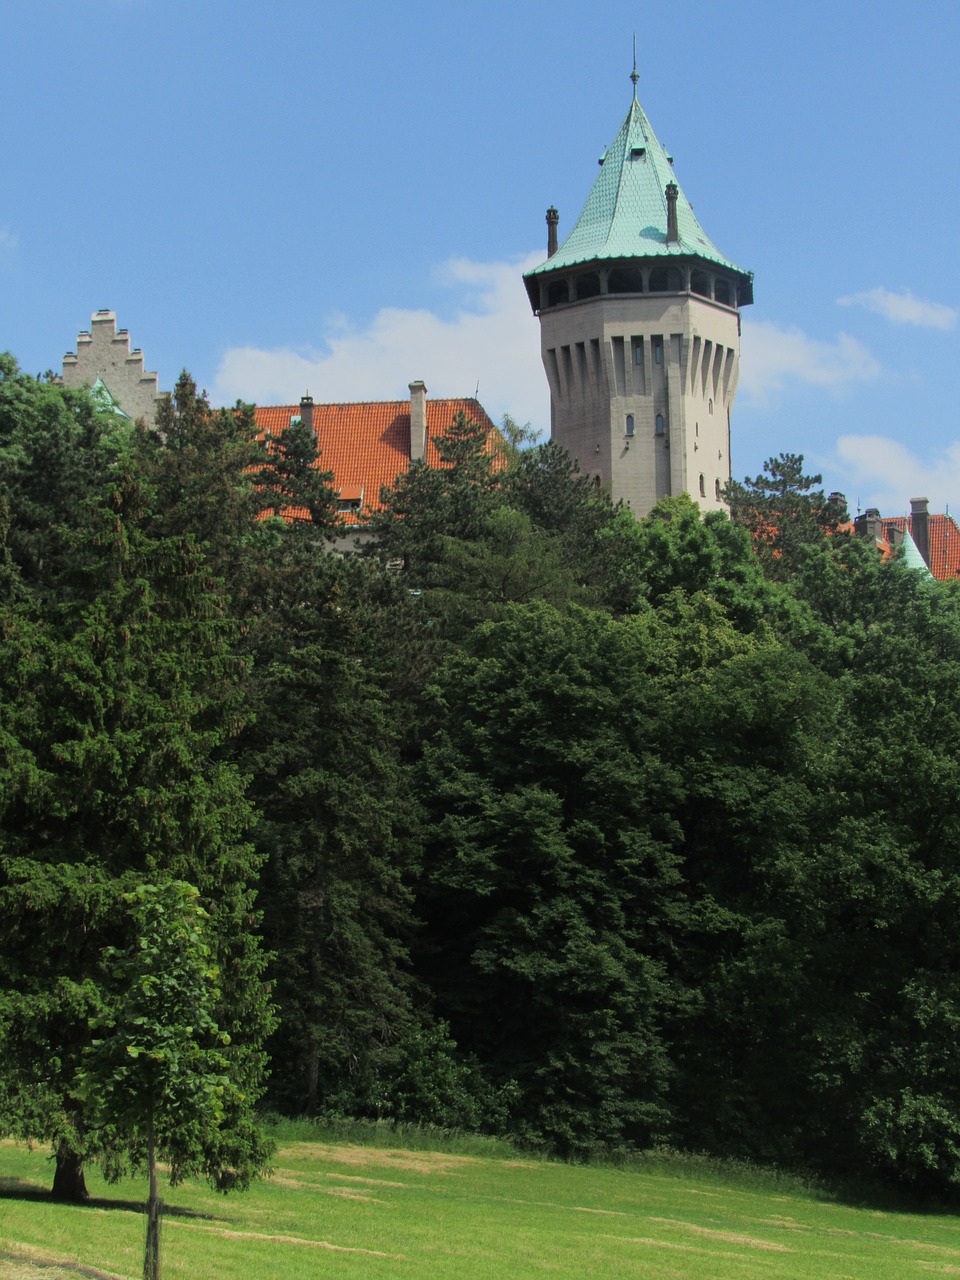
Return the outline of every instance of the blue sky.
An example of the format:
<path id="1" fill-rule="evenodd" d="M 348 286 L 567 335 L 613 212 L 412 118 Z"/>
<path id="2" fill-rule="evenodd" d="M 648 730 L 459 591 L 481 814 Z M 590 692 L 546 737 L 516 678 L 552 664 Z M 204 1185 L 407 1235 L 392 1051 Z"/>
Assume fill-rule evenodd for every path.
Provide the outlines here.
<path id="1" fill-rule="evenodd" d="M 0 339 L 31 372 L 57 367 L 96 308 L 110 307 L 168 388 L 185 365 L 218 401 L 292 402 L 307 388 L 318 401 L 405 397 L 408 381 L 423 377 L 432 395 L 478 394 L 489 411 L 547 427 L 548 401 L 536 330 L 519 276 L 524 265 L 543 257 L 546 205 L 560 209 L 562 235 L 570 229 L 630 101 L 631 42 L 637 32 L 639 96 L 703 225 L 722 252 L 755 274 L 755 305 L 744 310 L 741 384 L 733 417 L 733 474 L 754 475 L 771 453 L 799 452 L 856 506 L 902 512 L 913 495 L 960 510 L 960 421 L 958 415 L 960 264 L 954 243 L 960 204 L 960 7 L 932 2 L 680 0 L 671 5 L 527 0 L 467 7 L 417 0 L 402 4 L 289 0 L 1 0 L 0 107 L 5 124 L 5 179 L 0 185 Z"/>

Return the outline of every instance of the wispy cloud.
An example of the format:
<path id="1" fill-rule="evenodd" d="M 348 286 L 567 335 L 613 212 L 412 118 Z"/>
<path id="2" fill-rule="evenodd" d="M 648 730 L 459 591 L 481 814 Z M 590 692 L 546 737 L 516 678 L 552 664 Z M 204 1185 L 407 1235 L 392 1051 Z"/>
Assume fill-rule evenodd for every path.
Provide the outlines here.
<path id="1" fill-rule="evenodd" d="M 797 327 L 782 327 L 770 321 L 751 321 L 744 319 L 741 349 L 741 389 L 758 401 L 765 402 L 790 383 L 802 383 L 837 390 L 876 379 L 882 371 L 879 363 L 864 344 L 842 332 L 833 342 L 812 338 Z"/>
<path id="2" fill-rule="evenodd" d="M 944 511 L 948 506 L 955 511 L 960 510 L 960 441 L 954 441 L 933 458 L 921 458 L 901 443 L 890 438 L 876 435 L 847 435 L 839 438 L 836 446 L 838 470 L 845 473 L 846 494 L 851 506 L 876 506 L 885 516 L 908 513 L 910 497 L 924 496 L 930 499 L 932 511 Z"/>
<path id="3" fill-rule="evenodd" d="M 895 324 L 904 324 L 944 330 L 952 329 L 956 324 L 958 314 L 957 309 L 944 304 L 918 298 L 908 289 L 897 292 L 880 287 L 870 289 L 837 298 L 838 305 L 860 307 L 881 316 Z"/>
<path id="4" fill-rule="evenodd" d="M 437 267 L 433 278 L 457 299 L 457 312 L 448 320 L 427 309 L 381 308 L 365 328 L 355 328 L 345 319 L 330 317 L 314 345 L 299 349 L 246 347 L 230 349 L 222 356 L 211 391 L 214 398 L 225 403 L 239 398 L 260 403 L 293 403 L 308 388 L 316 400 L 325 402 L 406 398 L 408 383 L 423 377 L 431 396 L 473 396 L 478 386 L 481 402 L 496 419 L 508 412 L 522 423 L 528 421 L 540 429 L 547 426 L 548 389 L 539 357 L 539 333 L 520 279 L 521 272 L 543 256 L 537 253 L 519 262 L 477 262 L 459 257 Z"/>

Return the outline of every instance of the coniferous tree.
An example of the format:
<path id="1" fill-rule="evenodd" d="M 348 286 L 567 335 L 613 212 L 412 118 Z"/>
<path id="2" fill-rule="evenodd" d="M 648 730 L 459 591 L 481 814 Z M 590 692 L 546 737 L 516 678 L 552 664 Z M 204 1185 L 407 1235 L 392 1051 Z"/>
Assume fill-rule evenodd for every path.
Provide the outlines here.
<path id="1" fill-rule="evenodd" d="M 190 539 L 148 533 L 151 494 L 131 466 L 131 440 L 114 449 L 101 487 L 58 514 L 24 560 L 27 568 L 52 565 L 41 583 L 2 603 L 5 649 L 0 700 L 7 710 L 0 768 L 0 942 L 0 1125 L 9 1133 L 52 1140 L 58 1152 L 57 1193 L 83 1195 L 82 1159 L 104 1151 L 104 1136 L 86 1126 L 77 1093 L 77 1074 L 92 1020 L 103 1013 L 102 947 L 123 940 L 117 900 L 138 879 L 190 878 L 209 911 L 222 981 L 221 1023 L 234 1037 L 228 1052 L 232 1076 L 252 1101 L 264 1071 L 263 1039 L 270 1027 L 253 904 L 258 862 L 245 837 L 251 814 L 238 772 L 217 756 L 241 719 L 236 632 L 200 552 Z M 40 485 L 16 471 L 3 492 L 15 524 L 24 493 Z M 96 476 L 105 441 L 91 431 L 91 470 Z M 18 385 L 20 397 L 41 396 L 48 407 L 58 392 Z M 72 418 L 78 397 L 63 395 L 56 412 Z M 249 1130 L 240 1141 L 256 1163 L 258 1138 Z M 21 468 L 41 466 L 36 449 L 23 451 Z M 240 1150 L 224 1136 L 224 1159 Z"/>

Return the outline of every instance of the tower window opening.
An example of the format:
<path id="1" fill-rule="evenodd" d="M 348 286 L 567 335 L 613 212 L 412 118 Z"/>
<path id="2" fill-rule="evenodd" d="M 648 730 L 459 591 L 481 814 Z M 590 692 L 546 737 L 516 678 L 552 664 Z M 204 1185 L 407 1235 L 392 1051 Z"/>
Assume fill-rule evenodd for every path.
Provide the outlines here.
<path id="1" fill-rule="evenodd" d="M 601 287 L 599 275 L 595 272 L 578 276 L 575 283 L 577 301 L 601 295 Z"/>
<path id="2" fill-rule="evenodd" d="M 547 292 L 547 307 L 553 307 L 565 303 L 569 301 L 569 292 L 567 279 L 553 281 L 549 286 Z"/>
<path id="3" fill-rule="evenodd" d="M 615 268 L 609 272 L 607 289 L 609 293 L 640 293 L 644 292 L 643 281 L 643 271 L 638 268 Z"/>
<path id="4" fill-rule="evenodd" d="M 705 297 L 710 297 L 710 288 L 708 276 L 703 271 L 697 270 L 691 271 L 690 284 L 691 293 L 692 292 Z"/>
<path id="5" fill-rule="evenodd" d="M 655 434 L 661 437 L 665 435 L 665 427 L 664 418 L 662 413 L 657 413 L 655 421 Z"/>
<path id="6" fill-rule="evenodd" d="M 705 481 L 705 476 L 701 473 L 699 477 L 699 490 L 701 498 L 706 496 Z"/>
<path id="7" fill-rule="evenodd" d="M 718 477 L 715 481 L 715 496 L 718 501 L 721 500 L 721 487 L 720 480 Z"/>
<path id="8" fill-rule="evenodd" d="M 713 400 L 711 397 L 708 401 L 708 413 L 712 416 L 714 410 L 713 407 Z"/>
<path id="9" fill-rule="evenodd" d="M 722 280 L 715 280 L 714 297 L 715 301 L 728 306 L 732 305 L 731 292 L 729 282 Z"/>
<path id="10" fill-rule="evenodd" d="M 663 359 L 663 348 L 662 339 L 659 340 L 655 339 L 652 344 L 653 348 L 654 363 L 657 365 L 662 365 Z"/>
<path id="11" fill-rule="evenodd" d="M 626 417 L 626 426 L 625 433 L 627 437 L 631 437 L 634 435 L 635 425 L 634 415 L 628 414 Z"/>
<path id="12" fill-rule="evenodd" d="M 651 271 L 649 279 L 649 292 L 680 292 L 683 287 L 683 280 L 679 269 L 674 267 L 658 268 Z"/>

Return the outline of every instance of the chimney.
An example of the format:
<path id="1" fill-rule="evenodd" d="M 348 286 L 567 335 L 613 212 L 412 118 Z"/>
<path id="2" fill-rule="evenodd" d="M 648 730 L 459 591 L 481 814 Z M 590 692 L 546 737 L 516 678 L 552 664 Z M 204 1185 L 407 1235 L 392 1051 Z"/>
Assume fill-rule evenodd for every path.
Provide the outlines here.
<path id="1" fill-rule="evenodd" d="M 314 409 L 314 403 L 312 397 L 307 393 L 301 397 L 300 406 L 300 415 L 303 426 L 312 431 L 314 428 L 313 413 Z"/>
<path id="2" fill-rule="evenodd" d="M 667 202 L 667 229 L 666 240 L 667 244 L 679 242 L 677 215 L 677 207 L 678 187 L 676 183 L 670 182 L 665 189 L 665 194 Z"/>
<path id="3" fill-rule="evenodd" d="M 422 379 L 409 383 L 410 399 L 410 462 L 421 460 L 425 458 L 427 441 L 426 420 L 426 397 L 427 389 Z"/>
<path id="4" fill-rule="evenodd" d="M 928 501 L 926 497 L 911 499 L 911 516 L 910 531 L 914 541 L 926 565 L 930 568 L 929 518 L 928 509 Z"/>
<path id="5" fill-rule="evenodd" d="M 858 515 L 854 522 L 855 534 L 859 537 L 871 540 L 875 542 L 883 540 L 883 524 L 879 509 L 869 507 L 863 515 Z"/>
<path id="6" fill-rule="evenodd" d="M 556 254 L 558 247 L 558 230 L 559 215 L 557 209 L 552 206 L 546 211 L 546 220 L 548 228 L 548 237 L 547 250 L 548 258 Z"/>

